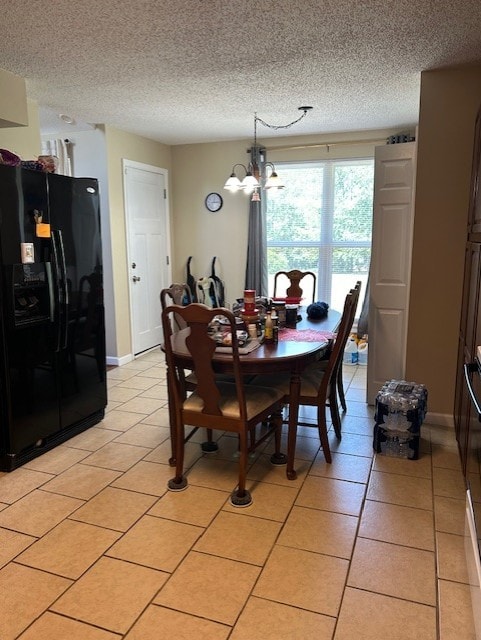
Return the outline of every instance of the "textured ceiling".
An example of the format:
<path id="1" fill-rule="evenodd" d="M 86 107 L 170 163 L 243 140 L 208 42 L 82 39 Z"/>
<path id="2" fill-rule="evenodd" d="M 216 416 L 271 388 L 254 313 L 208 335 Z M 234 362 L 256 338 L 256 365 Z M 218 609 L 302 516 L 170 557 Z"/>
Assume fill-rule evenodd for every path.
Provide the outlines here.
<path id="1" fill-rule="evenodd" d="M 299 135 L 393 127 L 402 130 L 417 123 L 421 70 L 481 60 L 481 0 L 312 0 L 308 1 L 282 0 L 173 0 L 88 0 L 43 2 L 39 0 L 0 0 L 0 67 L 26 78 L 28 96 L 39 103 L 42 126 L 52 132 L 52 114 L 65 113 L 81 123 L 104 123 L 170 144 L 246 138 L 252 137 L 254 112 L 271 124 L 284 124 L 298 117 L 297 107 L 311 104 L 315 109 L 301 122 L 281 135 Z M 280 133 L 259 125 L 258 136 L 261 140 Z"/>

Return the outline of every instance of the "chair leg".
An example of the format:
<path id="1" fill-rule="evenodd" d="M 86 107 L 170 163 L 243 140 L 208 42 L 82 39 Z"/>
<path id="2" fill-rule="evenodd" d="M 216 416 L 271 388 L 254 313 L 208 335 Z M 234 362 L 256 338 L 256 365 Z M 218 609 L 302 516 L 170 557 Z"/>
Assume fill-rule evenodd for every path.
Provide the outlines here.
<path id="1" fill-rule="evenodd" d="M 347 411 L 347 407 L 345 398 L 343 382 L 343 377 L 342 362 L 338 368 L 337 373 L 335 377 L 336 380 L 340 403 L 343 410 L 345 412 Z"/>
<path id="2" fill-rule="evenodd" d="M 249 435 L 250 441 L 249 448 L 252 452 L 255 448 L 256 442 L 256 425 L 252 426 L 249 431 Z"/>
<path id="3" fill-rule="evenodd" d="M 341 431 L 341 422 L 338 405 L 335 381 L 332 382 L 329 397 L 329 406 L 330 410 L 331 418 L 336 436 L 340 441 L 342 436 Z"/>
<path id="4" fill-rule="evenodd" d="M 283 412 L 282 408 L 271 415 L 271 423 L 275 429 L 274 434 L 275 452 L 271 456 L 270 460 L 272 464 L 277 465 L 283 465 L 287 463 L 287 457 L 285 453 L 281 453 L 281 441 L 283 418 Z"/>
<path id="5" fill-rule="evenodd" d="M 325 459 L 327 463 L 331 463 L 332 461 L 331 453 L 329 443 L 327 432 L 326 415 L 325 410 L 325 406 L 318 407 L 318 429 L 321 445 L 324 453 Z"/>
<path id="6" fill-rule="evenodd" d="M 181 491 L 187 488 L 188 485 L 187 480 L 183 474 L 184 450 L 184 438 L 185 440 L 184 426 L 180 421 L 179 416 L 176 416 L 176 451 L 175 455 L 176 461 L 176 476 L 168 481 L 168 489 L 171 491 Z"/>
<path id="7" fill-rule="evenodd" d="M 231 504 L 236 507 L 244 507 L 249 506 L 252 502 L 252 498 L 250 492 L 246 490 L 245 486 L 246 484 L 247 464 L 248 450 L 248 441 L 247 443 L 248 434 L 247 430 L 242 430 L 239 434 L 239 446 L 240 450 L 239 467 L 239 478 L 238 487 L 232 493 L 230 499 Z"/>
<path id="8" fill-rule="evenodd" d="M 218 444 L 213 439 L 213 434 L 212 429 L 207 429 L 207 441 L 206 441 L 201 444 L 201 448 L 203 452 L 208 453 L 216 452 L 218 449 Z"/>

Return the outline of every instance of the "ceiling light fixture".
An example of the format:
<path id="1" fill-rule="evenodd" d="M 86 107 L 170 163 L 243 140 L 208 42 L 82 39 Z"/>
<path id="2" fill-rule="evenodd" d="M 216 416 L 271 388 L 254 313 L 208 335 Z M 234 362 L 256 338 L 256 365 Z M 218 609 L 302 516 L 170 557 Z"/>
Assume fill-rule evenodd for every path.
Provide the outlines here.
<path id="1" fill-rule="evenodd" d="M 64 123 L 69 124 L 75 124 L 75 120 L 71 116 L 64 114 L 59 114 L 59 116 L 58 116 Z"/>
<path id="2" fill-rule="evenodd" d="M 262 188 L 267 190 L 271 189 L 275 190 L 279 190 L 285 187 L 277 173 L 273 162 L 264 162 L 265 150 L 257 145 L 257 122 L 267 127 L 275 130 L 288 128 L 302 120 L 313 107 L 311 106 L 302 106 L 297 109 L 303 111 L 302 115 L 293 121 L 285 125 L 273 125 L 266 122 L 254 114 L 254 144 L 248 151 L 251 155 L 251 160 L 247 166 L 241 163 L 236 163 L 233 167 L 231 173 L 224 186 L 224 188 L 232 192 L 242 191 L 246 193 L 252 194 L 251 201 L 260 201 L 259 189 Z M 236 167 L 241 167 L 245 175 L 241 181 L 236 172 Z"/>

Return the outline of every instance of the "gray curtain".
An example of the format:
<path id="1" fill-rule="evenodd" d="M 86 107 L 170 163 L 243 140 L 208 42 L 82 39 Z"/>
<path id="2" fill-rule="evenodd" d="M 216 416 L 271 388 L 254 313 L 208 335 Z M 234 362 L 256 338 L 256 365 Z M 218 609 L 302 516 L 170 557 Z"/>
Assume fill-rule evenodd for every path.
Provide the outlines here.
<path id="1" fill-rule="evenodd" d="M 266 236 L 265 211 L 265 204 L 261 198 L 261 202 L 249 201 L 249 217 L 248 240 L 245 288 L 255 290 L 258 296 L 267 296 L 268 290 Z"/>
<path id="2" fill-rule="evenodd" d="M 245 287 L 247 289 L 254 289 L 258 296 L 268 296 L 267 256 L 266 233 L 266 210 L 265 193 L 260 189 L 260 201 L 249 201 L 249 218 L 248 241 Z M 251 168 L 257 166 L 260 174 L 264 173 L 266 157 L 265 152 L 265 148 L 259 146 L 253 145 L 250 150 L 251 162 Z"/>

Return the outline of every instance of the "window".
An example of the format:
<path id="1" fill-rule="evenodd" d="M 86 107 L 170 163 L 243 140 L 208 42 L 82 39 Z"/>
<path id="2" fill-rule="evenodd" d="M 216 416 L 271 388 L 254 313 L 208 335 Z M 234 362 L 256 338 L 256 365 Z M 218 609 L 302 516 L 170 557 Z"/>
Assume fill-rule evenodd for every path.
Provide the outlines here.
<path id="1" fill-rule="evenodd" d="M 318 288 L 314 299 L 325 301 L 333 308 L 341 311 L 345 294 L 360 279 L 365 293 L 370 261 L 371 247 L 374 165 L 373 158 L 351 160 L 332 160 L 313 163 L 277 164 L 280 174 L 287 187 L 276 193 L 268 192 L 266 213 L 267 231 L 267 252 L 269 287 L 269 294 L 272 295 L 274 274 L 278 271 L 296 269 L 317 273 Z M 311 293 L 304 288 L 305 299 L 310 299 Z"/>

